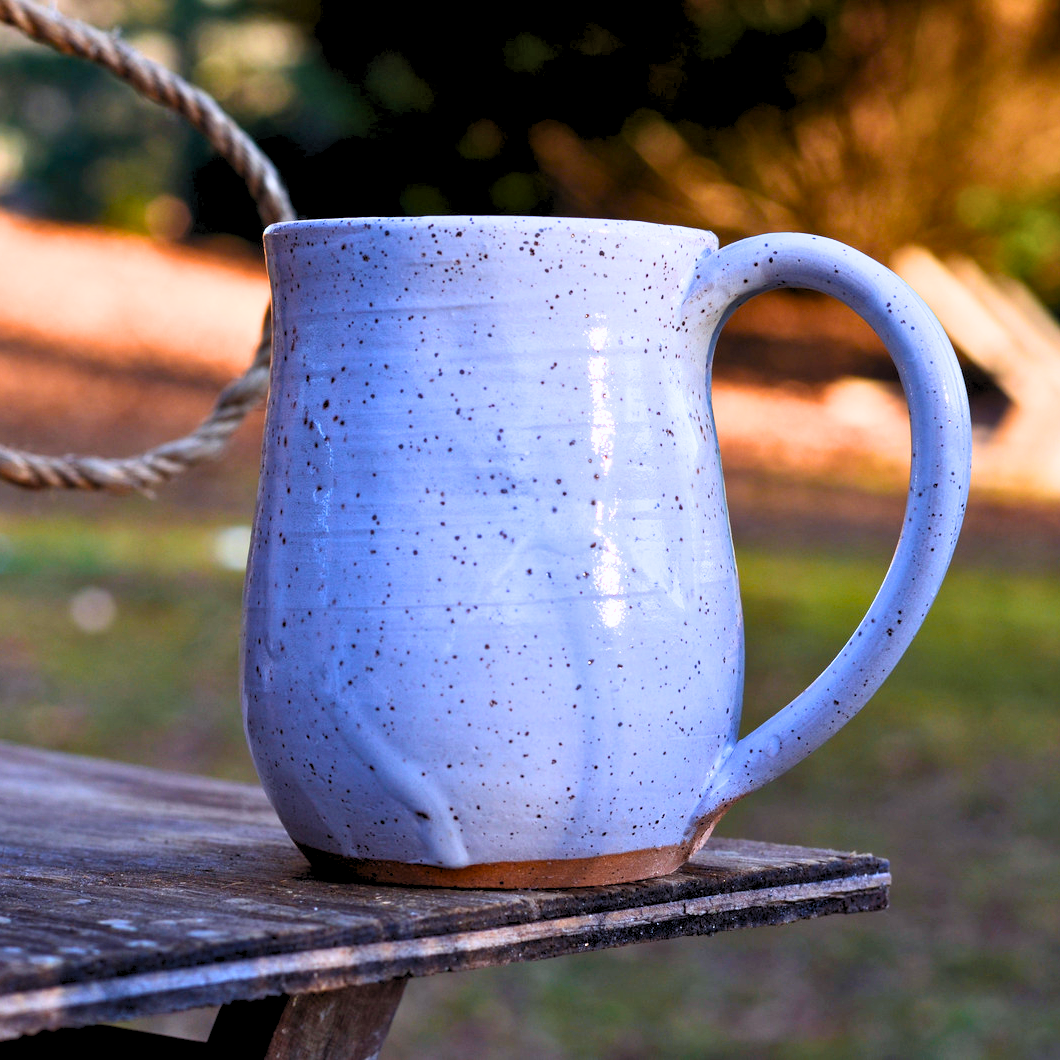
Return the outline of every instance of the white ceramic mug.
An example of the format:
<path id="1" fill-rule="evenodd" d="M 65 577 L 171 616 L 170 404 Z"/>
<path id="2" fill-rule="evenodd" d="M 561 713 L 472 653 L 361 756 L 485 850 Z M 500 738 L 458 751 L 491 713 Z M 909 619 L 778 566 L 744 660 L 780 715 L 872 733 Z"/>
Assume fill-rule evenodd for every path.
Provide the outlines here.
<path id="1" fill-rule="evenodd" d="M 286 829 L 316 866 L 362 879 L 460 886 L 567 886 L 643 878 L 676 870 L 702 843 L 725 809 L 814 750 L 864 705 L 909 644 L 938 590 L 960 529 L 969 478 L 970 428 L 961 374 L 944 332 L 917 296 L 891 272 L 847 246 L 812 236 L 784 234 L 747 239 L 724 248 L 706 231 L 622 221 L 504 217 L 311 220 L 273 225 L 264 235 L 275 313 L 273 366 L 257 512 L 245 594 L 244 705 L 247 734 L 261 780 Z M 913 459 L 907 515 L 893 563 L 867 615 L 831 666 L 802 695 L 745 738 L 738 739 L 743 673 L 743 621 L 708 389 L 713 345 L 726 319 L 747 297 L 781 285 L 826 291 L 852 307 L 881 335 L 898 368 L 911 410 Z"/>

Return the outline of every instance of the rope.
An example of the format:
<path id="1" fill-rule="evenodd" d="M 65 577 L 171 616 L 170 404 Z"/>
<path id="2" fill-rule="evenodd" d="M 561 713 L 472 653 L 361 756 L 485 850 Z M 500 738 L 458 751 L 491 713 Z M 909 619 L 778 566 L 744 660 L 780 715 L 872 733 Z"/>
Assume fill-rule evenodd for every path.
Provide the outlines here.
<path id="1" fill-rule="evenodd" d="M 183 116 L 240 175 L 253 198 L 263 225 L 296 218 L 285 187 L 275 168 L 245 132 L 207 95 L 116 37 L 27 0 L 0 0 L 0 20 L 17 28 L 28 37 L 68 55 L 79 56 L 104 67 L 147 98 Z M 73 456 L 55 457 L 38 455 L 0 445 L 0 479 L 28 489 L 61 488 L 125 491 L 132 489 L 148 491 L 200 462 L 218 457 L 241 421 L 267 394 L 271 339 L 271 315 L 266 311 L 260 340 L 248 370 L 223 389 L 208 417 L 190 434 L 129 459 Z"/>

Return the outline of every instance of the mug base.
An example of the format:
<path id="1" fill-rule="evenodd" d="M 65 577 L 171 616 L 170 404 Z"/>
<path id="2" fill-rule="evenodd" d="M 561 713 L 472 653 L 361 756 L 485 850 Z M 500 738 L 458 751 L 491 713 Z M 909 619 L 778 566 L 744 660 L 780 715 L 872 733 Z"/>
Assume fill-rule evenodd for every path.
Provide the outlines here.
<path id="1" fill-rule="evenodd" d="M 359 859 L 322 851 L 301 843 L 297 844 L 318 876 L 335 881 L 462 889 L 560 889 L 626 883 L 668 875 L 680 869 L 708 838 L 719 817 L 715 817 L 699 827 L 693 838 L 684 844 L 582 858 L 495 862 L 452 868 L 390 860 Z"/>

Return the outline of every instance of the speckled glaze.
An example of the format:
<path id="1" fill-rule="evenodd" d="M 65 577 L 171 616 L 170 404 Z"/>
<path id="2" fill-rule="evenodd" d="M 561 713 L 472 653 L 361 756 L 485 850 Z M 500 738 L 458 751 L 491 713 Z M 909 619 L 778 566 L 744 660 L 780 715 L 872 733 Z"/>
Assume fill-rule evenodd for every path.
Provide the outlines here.
<path id="1" fill-rule="evenodd" d="M 860 709 L 901 656 L 931 604 L 955 544 L 967 492 L 970 435 L 966 399 L 952 349 L 932 315 L 901 280 L 863 255 L 831 241 L 800 235 L 761 236 L 720 250 L 709 232 L 633 222 L 481 217 L 324 220 L 275 225 L 265 235 L 275 318 L 273 366 L 257 512 L 245 596 L 243 684 L 246 731 L 261 780 L 288 832 L 316 863 L 364 878 L 474 886 L 555 886 L 637 878 L 672 871 L 689 856 L 728 806 L 800 760 Z M 731 311 L 752 295 L 784 284 L 825 290 L 850 305 L 877 330 L 893 354 L 910 402 L 914 456 L 907 518 L 893 564 L 869 613 L 833 664 L 806 692 L 752 734 L 738 741 L 743 661 L 743 622 L 709 396 L 709 366 L 717 335 Z"/>

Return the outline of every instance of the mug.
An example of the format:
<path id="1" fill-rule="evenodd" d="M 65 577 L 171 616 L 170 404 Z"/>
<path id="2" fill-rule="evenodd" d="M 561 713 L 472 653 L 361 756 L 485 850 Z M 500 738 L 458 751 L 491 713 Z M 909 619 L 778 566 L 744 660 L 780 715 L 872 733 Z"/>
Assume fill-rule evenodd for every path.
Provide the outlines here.
<path id="1" fill-rule="evenodd" d="M 246 733 L 261 781 L 287 832 L 319 871 L 352 879 L 441 886 L 560 887 L 634 880 L 674 872 L 700 847 L 727 807 L 801 760 L 861 709 L 910 644 L 942 581 L 963 517 L 969 477 L 971 425 L 960 371 L 946 335 L 920 299 L 893 273 L 853 249 L 821 237 L 774 233 L 721 248 L 708 231 L 628 221 L 523 217 L 415 217 L 297 221 L 272 225 L 264 235 L 274 311 L 274 348 L 259 490 L 245 592 L 242 682 Z M 710 366 L 716 338 L 730 314 L 752 295 L 784 285 L 825 291 L 858 311 L 888 346 L 908 398 L 913 443 L 909 507 L 893 561 L 869 611 L 835 661 L 807 690 L 749 735 L 738 738 L 744 651 L 740 598 L 710 400 Z"/>

